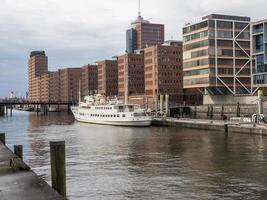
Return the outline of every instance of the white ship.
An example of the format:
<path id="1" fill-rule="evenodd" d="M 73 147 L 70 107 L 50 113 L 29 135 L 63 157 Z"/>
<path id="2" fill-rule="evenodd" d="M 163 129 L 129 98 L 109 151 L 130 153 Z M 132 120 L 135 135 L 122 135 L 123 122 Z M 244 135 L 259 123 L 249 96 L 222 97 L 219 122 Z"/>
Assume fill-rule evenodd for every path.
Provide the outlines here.
<path id="1" fill-rule="evenodd" d="M 92 96 L 85 96 L 85 102 L 80 102 L 78 106 L 71 107 L 72 112 L 76 120 L 82 122 L 98 124 L 112 125 L 121 126 L 150 126 L 152 121 L 152 117 L 145 114 L 144 110 L 139 107 L 141 106 L 130 104 L 125 104 L 119 103 L 117 99 L 113 100 L 106 101 L 106 97 L 99 95 Z"/>

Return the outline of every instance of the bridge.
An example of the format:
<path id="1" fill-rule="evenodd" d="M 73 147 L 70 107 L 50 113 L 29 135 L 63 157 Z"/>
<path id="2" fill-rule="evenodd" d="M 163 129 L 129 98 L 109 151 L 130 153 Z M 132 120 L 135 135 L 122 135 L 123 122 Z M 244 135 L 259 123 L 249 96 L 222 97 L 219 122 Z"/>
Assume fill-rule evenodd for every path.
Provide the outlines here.
<path id="1" fill-rule="evenodd" d="M 26 101 L 8 100 L 3 100 L 1 101 L 0 102 L 0 115 L 8 115 L 8 109 L 10 112 L 10 116 L 12 116 L 12 112 L 15 107 L 18 106 L 22 106 L 33 107 L 34 111 L 36 111 L 38 116 L 39 112 L 44 113 L 42 114 L 47 115 L 48 111 L 48 109 L 51 105 L 56 106 L 59 111 L 60 106 L 63 105 L 67 106 L 69 112 L 70 110 L 70 106 L 72 105 L 76 105 L 76 102 L 67 102 L 61 101 L 57 102 L 51 101 L 44 102 L 46 101 Z"/>

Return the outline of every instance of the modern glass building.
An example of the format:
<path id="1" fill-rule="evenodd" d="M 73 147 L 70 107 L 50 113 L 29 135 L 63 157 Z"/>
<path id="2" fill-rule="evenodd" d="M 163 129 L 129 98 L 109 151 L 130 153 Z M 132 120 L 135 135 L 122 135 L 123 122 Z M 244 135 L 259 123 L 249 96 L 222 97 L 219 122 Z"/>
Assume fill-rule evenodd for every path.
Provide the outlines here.
<path id="1" fill-rule="evenodd" d="M 134 53 L 134 52 L 137 48 L 137 41 L 136 36 L 137 38 L 136 31 L 136 30 L 132 28 L 130 30 L 129 28 L 126 32 L 126 52 L 129 53 Z"/>
<path id="2" fill-rule="evenodd" d="M 183 83 L 185 89 L 196 88 L 204 94 L 217 95 L 223 94 L 242 95 L 247 95 L 252 94 L 252 83 L 253 61 L 250 49 L 251 42 L 250 25 L 250 18 L 248 17 L 247 17 L 212 14 L 186 24 L 183 29 L 183 75 L 184 73 Z"/>
<path id="3" fill-rule="evenodd" d="M 253 51 L 253 56 L 255 56 L 256 60 L 256 70 L 253 76 L 253 82 L 255 87 L 267 87 L 267 19 L 265 20 L 258 21 L 252 23 L 252 31 Z"/>

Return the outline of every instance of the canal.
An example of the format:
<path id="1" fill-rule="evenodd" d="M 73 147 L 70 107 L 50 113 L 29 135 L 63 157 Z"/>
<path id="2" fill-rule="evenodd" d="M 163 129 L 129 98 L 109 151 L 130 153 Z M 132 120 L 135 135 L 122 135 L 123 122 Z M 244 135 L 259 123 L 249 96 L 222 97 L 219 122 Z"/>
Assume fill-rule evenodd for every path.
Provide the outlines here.
<path id="1" fill-rule="evenodd" d="M 47 116 L 36 116 L 36 113 L 18 112 L 13 112 L 13 117 L 0 117 L 0 131 L 6 131 L 7 143 L 11 148 L 13 144 L 24 144 L 24 160 L 31 166 L 33 170 L 50 184 L 50 165 L 49 140 L 66 140 L 67 190 L 69 199 L 140 199 L 144 200 L 157 199 L 261 199 L 267 198 L 267 137 L 251 135 L 231 133 L 227 137 L 221 132 L 217 132 L 166 127 L 132 128 L 92 125 L 75 122 L 72 116 L 66 113 L 51 113 Z"/>

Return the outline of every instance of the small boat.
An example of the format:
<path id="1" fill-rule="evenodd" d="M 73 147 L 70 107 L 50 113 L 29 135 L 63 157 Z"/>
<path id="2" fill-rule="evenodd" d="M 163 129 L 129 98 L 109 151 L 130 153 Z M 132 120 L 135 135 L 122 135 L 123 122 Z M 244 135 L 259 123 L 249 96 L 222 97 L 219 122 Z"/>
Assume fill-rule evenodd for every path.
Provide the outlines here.
<path id="1" fill-rule="evenodd" d="M 71 106 L 71 110 L 76 120 L 82 122 L 90 123 L 107 125 L 122 126 L 126 126 L 141 127 L 150 126 L 152 122 L 152 117 L 147 115 L 144 111 L 139 105 L 129 104 L 124 104 L 120 103 L 117 99 L 106 101 L 105 97 L 101 95 L 85 96 L 85 102 L 80 102 L 78 106 Z"/>

